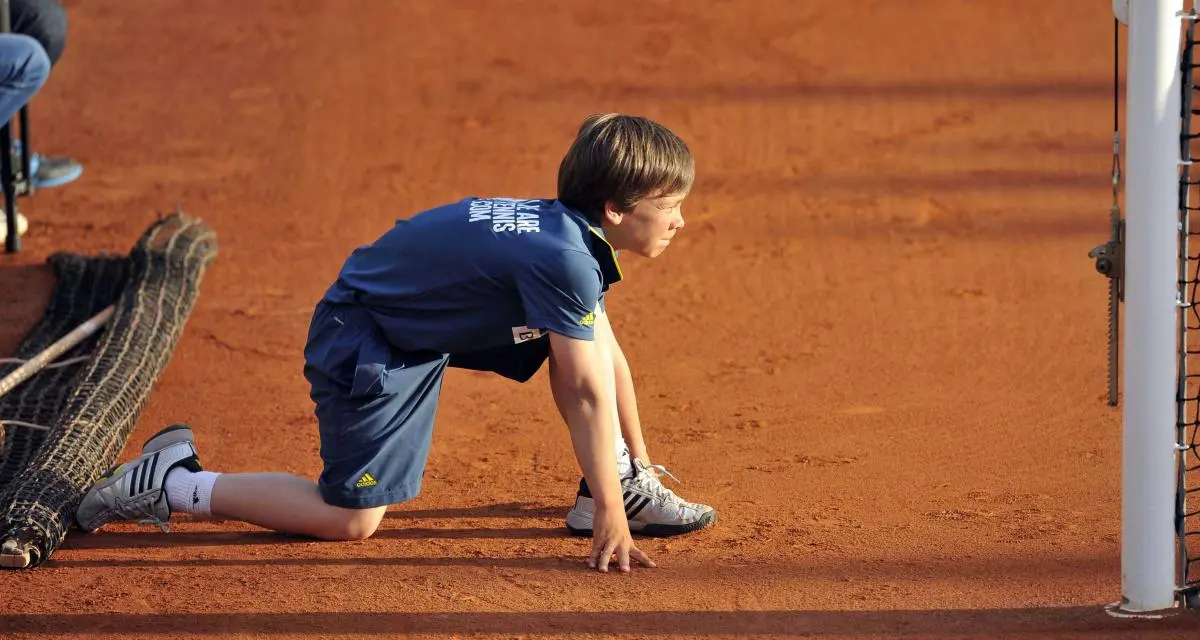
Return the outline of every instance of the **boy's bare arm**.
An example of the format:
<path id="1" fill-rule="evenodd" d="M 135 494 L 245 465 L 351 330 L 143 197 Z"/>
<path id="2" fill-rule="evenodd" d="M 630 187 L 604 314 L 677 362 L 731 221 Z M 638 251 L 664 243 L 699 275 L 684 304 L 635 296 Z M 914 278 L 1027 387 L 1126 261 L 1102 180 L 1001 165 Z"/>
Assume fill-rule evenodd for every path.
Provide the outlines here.
<path id="1" fill-rule="evenodd" d="M 649 567 L 654 563 L 633 544 L 624 509 L 622 490 L 614 462 L 615 458 L 612 407 L 599 368 L 607 364 L 601 362 L 594 342 L 571 338 L 551 332 L 550 383 L 556 404 L 569 429 L 575 453 L 596 504 L 593 532 L 593 546 L 588 565 L 606 571 L 611 558 L 615 552 L 621 571 L 629 571 L 631 557 Z"/>
<path id="2" fill-rule="evenodd" d="M 573 339 L 551 332 L 550 380 L 555 402 L 570 431 L 575 452 L 592 494 L 598 505 L 623 506 L 622 491 L 613 461 L 616 455 L 611 427 L 610 403 L 606 402 L 603 382 L 598 373 L 599 362 L 593 342 Z"/>
<path id="3" fill-rule="evenodd" d="M 631 457 L 640 459 L 649 464 L 650 460 L 641 427 L 635 388 L 629 364 L 617 340 L 610 320 L 606 313 L 601 312 L 596 315 L 596 326 L 597 339 L 608 339 L 611 353 L 613 370 L 615 378 L 616 403 L 621 432 L 624 439 L 629 448 Z"/>

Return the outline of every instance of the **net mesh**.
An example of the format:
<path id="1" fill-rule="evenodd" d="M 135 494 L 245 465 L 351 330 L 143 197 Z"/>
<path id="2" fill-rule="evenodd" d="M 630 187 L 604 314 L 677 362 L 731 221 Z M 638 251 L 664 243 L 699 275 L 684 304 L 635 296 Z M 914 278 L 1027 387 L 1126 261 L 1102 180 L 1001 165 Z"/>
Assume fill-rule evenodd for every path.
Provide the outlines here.
<path id="1" fill-rule="evenodd" d="M 1176 514 L 1179 554 L 1179 586 L 1187 590 L 1200 585 L 1200 510 L 1196 510 L 1197 493 L 1200 489 L 1200 403 L 1200 300 L 1197 289 L 1200 278 L 1200 241 L 1191 241 L 1200 231 L 1197 201 L 1197 171 L 1188 163 L 1200 161 L 1200 134 L 1195 117 L 1200 114 L 1195 99 L 1198 87 L 1195 83 L 1196 21 L 1185 21 L 1185 41 L 1181 68 L 1183 75 L 1182 90 L 1181 147 L 1181 174 L 1179 186 L 1179 299 L 1180 303 L 1178 345 L 1179 349 L 1177 387 L 1177 441 L 1179 445 Z"/>
<path id="2" fill-rule="evenodd" d="M 0 542 L 13 542 L 30 553 L 31 567 L 46 561 L 61 542 L 73 520 L 73 511 L 89 486 L 116 461 L 155 383 L 168 362 L 196 298 L 203 273 L 217 252 L 216 235 L 200 221 L 178 213 L 160 219 L 141 236 L 128 256 L 90 257 L 61 253 L 50 258 L 57 280 L 43 317 L 23 340 L 17 357 L 29 359 L 111 304 L 116 311 L 105 328 L 61 356 L 59 362 L 75 356 L 88 356 L 77 364 L 42 370 L 0 399 L 0 421 L 8 422 L 0 436 Z M 12 372 L 18 364 L 0 366 L 0 377 Z M 45 426 L 47 430 L 13 425 L 12 421 Z"/>

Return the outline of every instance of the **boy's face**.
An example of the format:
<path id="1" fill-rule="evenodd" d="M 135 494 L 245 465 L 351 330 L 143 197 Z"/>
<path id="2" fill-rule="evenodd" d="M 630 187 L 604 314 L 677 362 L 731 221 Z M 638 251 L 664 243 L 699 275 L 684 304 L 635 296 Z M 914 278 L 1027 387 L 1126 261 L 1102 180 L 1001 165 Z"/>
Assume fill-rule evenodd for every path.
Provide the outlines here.
<path id="1" fill-rule="evenodd" d="M 606 206 L 604 230 L 607 238 L 614 249 L 628 251 L 647 258 L 654 258 L 665 250 L 674 236 L 684 225 L 681 208 L 687 193 L 674 195 L 652 197 L 642 200 L 629 211 L 622 212 L 615 209 L 612 203 Z"/>

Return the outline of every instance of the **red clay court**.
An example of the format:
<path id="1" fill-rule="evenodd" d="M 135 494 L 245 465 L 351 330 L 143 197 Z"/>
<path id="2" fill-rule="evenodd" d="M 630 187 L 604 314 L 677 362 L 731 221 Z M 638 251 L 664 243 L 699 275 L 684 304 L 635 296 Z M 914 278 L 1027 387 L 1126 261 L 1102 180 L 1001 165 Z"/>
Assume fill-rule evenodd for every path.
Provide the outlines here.
<path id="1" fill-rule="evenodd" d="M 392 511 L 375 537 L 362 543 L 314 543 L 228 522 L 179 517 L 169 535 L 131 523 L 70 537 L 43 567 L 0 573 L 0 637 L 7 638 L 769 637 L 1102 639 L 1196 637 L 1200 623 L 1191 612 L 1156 621 L 1112 619 L 1103 606 L 1120 598 L 1121 412 L 1105 405 L 1106 284 L 1086 254 L 1108 236 L 1112 119 L 1112 10 L 1104 2 L 665 1 L 221 2 L 68 2 L 72 41 L 32 111 L 38 147 L 75 156 L 89 167 L 81 180 L 22 205 L 31 222 L 23 252 L 0 259 L 0 355 L 9 354 L 42 312 L 54 276 L 44 262 L 53 251 L 124 252 L 158 213 L 179 204 L 218 232 L 221 252 L 205 276 L 196 308 L 121 460 L 165 423 L 191 423 L 206 469 L 318 472 L 317 431 L 300 365 L 310 310 L 351 250 L 410 214 L 466 195 L 553 196 L 558 161 L 584 115 L 607 110 L 646 115 L 679 132 L 697 156 L 697 184 L 684 209 L 688 226 L 661 259 L 623 261 L 627 279 L 611 292 L 608 309 L 634 369 L 651 455 L 683 480 L 679 493 L 719 508 L 716 528 L 686 538 L 640 541 L 660 568 L 599 576 L 584 566 L 589 543 L 564 531 L 579 471 L 542 373 L 526 385 L 455 369 L 448 377 L 422 496 Z"/>

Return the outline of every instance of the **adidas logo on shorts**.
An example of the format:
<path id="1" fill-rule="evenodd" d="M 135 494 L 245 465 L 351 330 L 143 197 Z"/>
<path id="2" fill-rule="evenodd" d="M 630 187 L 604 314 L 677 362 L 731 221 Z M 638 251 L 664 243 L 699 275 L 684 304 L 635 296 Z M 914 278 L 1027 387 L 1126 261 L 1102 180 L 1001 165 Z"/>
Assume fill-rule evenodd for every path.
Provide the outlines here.
<path id="1" fill-rule="evenodd" d="M 367 472 L 357 481 L 356 486 L 358 488 L 366 488 L 376 486 L 377 482 L 371 474 Z"/>

